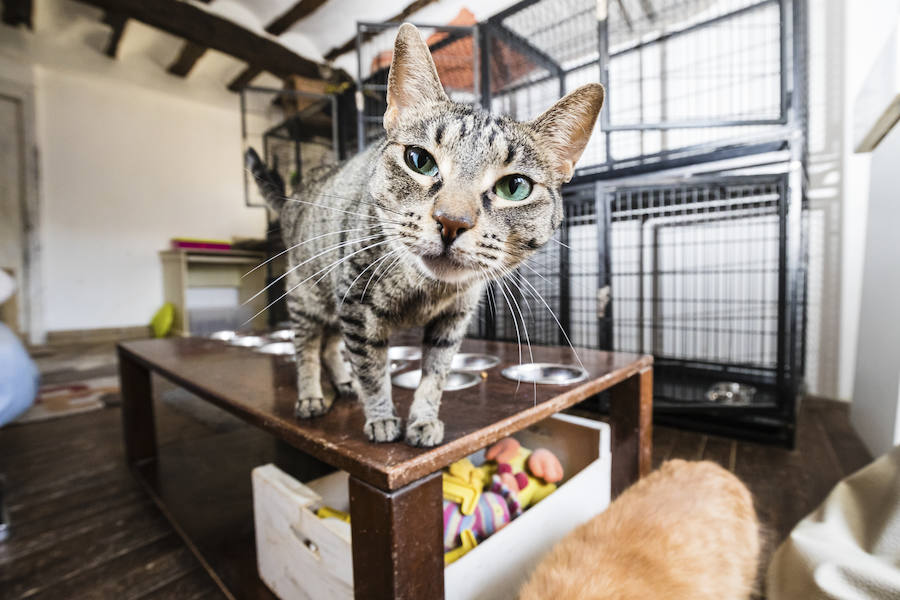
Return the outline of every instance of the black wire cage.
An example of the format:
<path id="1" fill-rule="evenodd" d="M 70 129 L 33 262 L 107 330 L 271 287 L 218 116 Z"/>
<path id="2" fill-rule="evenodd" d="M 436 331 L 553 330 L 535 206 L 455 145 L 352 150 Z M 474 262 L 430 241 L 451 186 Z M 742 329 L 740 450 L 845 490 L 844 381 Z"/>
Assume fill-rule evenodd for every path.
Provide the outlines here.
<path id="1" fill-rule="evenodd" d="M 534 118 L 564 94 L 585 83 L 599 80 L 607 86 L 607 102 L 572 182 L 563 189 L 566 218 L 558 235 L 506 281 L 491 285 L 468 332 L 473 337 L 654 354 L 655 360 L 655 415 L 658 422 L 789 445 L 793 443 L 797 396 L 803 385 L 807 261 L 805 183 L 806 79 L 805 0 L 524 0 L 474 27 L 455 29 L 443 37 L 428 37 L 442 81 L 454 97 L 523 120 Z M 394 25 L 359 24 L 360 90 L 367 94 L 360 111 L 361 148 L 380 132 L 386 71 L 368 67 L 391 44 Z M 604 410 L 605 397 L 590 399 L 585 408 Z"/>

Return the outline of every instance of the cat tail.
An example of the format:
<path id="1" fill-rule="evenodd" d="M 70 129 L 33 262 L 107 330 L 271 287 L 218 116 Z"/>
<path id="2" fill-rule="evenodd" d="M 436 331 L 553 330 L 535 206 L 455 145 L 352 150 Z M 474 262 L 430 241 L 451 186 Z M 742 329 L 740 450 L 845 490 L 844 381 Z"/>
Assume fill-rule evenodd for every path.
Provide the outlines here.
<path id="1" fill-rule="evenodd" d="M 287 199 L 285 195 L 285 182 L 275 169 L 269 169 L 253 147 L 249 147 L 245 153 L 245 165 L 248 171 L 253 175 L 261 195 L 272 209 L 279 214 Z"/>

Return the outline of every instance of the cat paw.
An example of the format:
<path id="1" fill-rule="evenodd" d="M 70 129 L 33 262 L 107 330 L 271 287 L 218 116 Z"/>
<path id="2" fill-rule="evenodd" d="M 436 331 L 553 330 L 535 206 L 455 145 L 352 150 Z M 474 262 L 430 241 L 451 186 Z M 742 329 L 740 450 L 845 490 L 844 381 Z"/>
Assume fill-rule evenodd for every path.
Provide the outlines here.
<path id="1" fill-rule="evenodd" d="M 444 435 L 444 426 L 443 422 L 436 418 L 434 419 L 423 419 L 410 422 L 406 430 L 406 442 L 412 446 L 423 447 L 430 447 L 438 445 L 442 442 Z"/>
<path id="2" fill-rule="evenodd" d="M 356 396 L 351 380 L 346 382 L 338 383 L 334 384 L 337 392 L 339 396 L 344 397 Z"/>
<path id="3" fill-rule="evenodd" d="M 302 398 L 298 399 L 295 405 L 295 415 L 301 418 L 310 418 L 324 415 L 330 408 L 332 403 L 331 400 L 319 397 L 313 397 L 309 398 Z"/>
<path id="4" fill-rule="evenodd" d="M 393 442 L 400 438 L 401 432 L 401 420 L 397 417 L 389 417 L 380 419 L 370 420 L 365 423 L 364 432 L 368 439 L 373 442 Z"/>

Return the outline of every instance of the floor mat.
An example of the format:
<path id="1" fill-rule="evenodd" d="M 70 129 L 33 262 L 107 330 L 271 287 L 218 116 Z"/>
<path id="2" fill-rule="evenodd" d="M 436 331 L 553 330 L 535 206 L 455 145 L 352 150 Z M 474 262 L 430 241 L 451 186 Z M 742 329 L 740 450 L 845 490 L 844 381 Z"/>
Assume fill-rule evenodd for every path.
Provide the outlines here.
<path id="1" fill-rule="evenodd" d="M 73 415 L 104 408 L 104 397 L 119 392 L 119 382 L 117 376 L 106 376 L 93 378 L 61 384 L 50 384 L 41 386 L 38 397 L 33 405 L 15 421 L 21 423 L 40 421 Z"/>

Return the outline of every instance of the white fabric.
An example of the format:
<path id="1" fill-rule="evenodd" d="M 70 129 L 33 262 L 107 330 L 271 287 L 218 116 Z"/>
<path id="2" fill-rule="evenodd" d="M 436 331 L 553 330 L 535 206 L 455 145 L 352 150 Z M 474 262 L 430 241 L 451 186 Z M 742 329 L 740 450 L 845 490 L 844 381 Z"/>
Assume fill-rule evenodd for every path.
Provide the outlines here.
<path id="1" fill-rule="evenodd" d="M 769 600 L 845 599 L 849 600 L 900 599 L 900 445 L 866 467 L 842 481 L 835 487 L 820 507 L 801 521 L 777 550 L 769 567 L 767 582 Z"/>
<path id="2" fill-rule="evenodd" d="M 16 289 L 16 283 L 6 272 L 0 269 L 0 304 L 2 304 L 12 296 Z"/>

